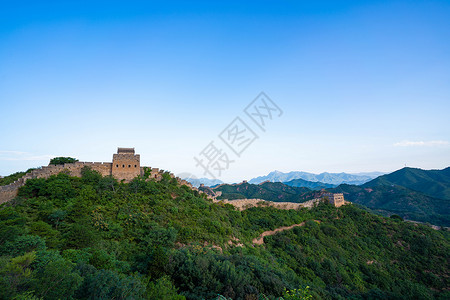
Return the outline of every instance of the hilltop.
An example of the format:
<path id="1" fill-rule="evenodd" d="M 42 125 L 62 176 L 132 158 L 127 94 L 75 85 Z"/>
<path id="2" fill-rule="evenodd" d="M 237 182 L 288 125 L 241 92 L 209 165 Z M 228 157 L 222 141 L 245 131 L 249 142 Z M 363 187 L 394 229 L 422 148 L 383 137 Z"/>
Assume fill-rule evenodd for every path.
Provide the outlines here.
<path id="1" fill-rule="evenodd" d="M 416 168 L 408 168 L 406 167 L 392 173 L 378 177 L 371 181 L 364 184 L 363 187 L 388 186 L 396 185 L 420 192 L 430 197 L 442 199 L 450 200 L 450 167 L 440 170 L 424 170 Z"/>
<path id="2" fill-rule="evenodd" d="M 450 168 L 439 170 L 426 170 L 411 168 L 404 168 L 389 174 L 381 176 L 361 186 L 341 185 L 331 191 L 344 193 L 347 199 L 351 201 L 365 206 L 376 211 L 387 215 L 396 214 L 408 219 L 417 221 L 426 222 L 437 225 L 450 226 Z"/>

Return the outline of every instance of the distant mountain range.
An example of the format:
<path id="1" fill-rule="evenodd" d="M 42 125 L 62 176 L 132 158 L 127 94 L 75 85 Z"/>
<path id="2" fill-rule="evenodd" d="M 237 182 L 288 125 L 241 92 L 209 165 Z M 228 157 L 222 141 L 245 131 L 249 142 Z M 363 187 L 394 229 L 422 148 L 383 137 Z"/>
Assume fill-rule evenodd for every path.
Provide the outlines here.
<path id="1" fill-rule="evenodd" d="M 371 210 L 386 215 L 396 214 L 406 219 L 430 223 L 436 225 L 450 226 L 450 168 L 439 170 L 426 170 L 410 168 L 404 168 L 389 174 L 380 176 L 361 185 L 349 184 L 341 184 L 337 186 L 328 183 L 307 181 L 302 179 L 296 179 L 285 182 L 266 182 L 258 184 L 244 183 L 228 185 L 224 184 L 212 189 L 214 191 L 222 191 L 221 199 L 258 198 L 273 201 L 302 202 L 320 196 L 324 191 L 316 191 L 322 189 L 336 193 L 343 193 L 346 200 L 365 206 Z M 267 177 L 278 174 L 275 172 L 271 172 Z M 287 174 L 278 172 L 281 178 Z"/>
<path id="2" fill-rule="evenodd" d="M 363 184 L 385 173 L 378 172 L 360 173 L 356 174 L 342 173 L 330 173 L 326 172 L 318 174 L 315 174 L 306 172 L 296 171 L 285 173 L 278 171 L 274 171 L 265 176 L 260 176 L 249 180 L 249 183 L 258 184 L 265 181 L 276 182 L 288 182 L 295 179 L 301 179 L 312 182 L 319 182 L 328 184 L 337 185 L 344 183 L 350 184 L 359 185 Z"/>
<path id="3" fill-rule="evenodd" d="M 283 182 L 290 186 L 303 187 L 307 187 L 313 189 L 331 188 L 343 183 L 359 185 L 363 184 L 385 173 L 379 172 L 366 172 L 350 174 L 351 173 L 329 173 L 325 172 L 320 174 L 315 174 L 306 172 L 296 171 L 285 173 L 278 171 L 273 171 L 267 175 L 254 178 L 248 181 L 249 183 L 258 184 L 266 181 L 273 182 Z M 181 178 L 188 181 L 194 186 L 198 187 L 202 184 L 210 187 L 225 183 L 219 179 L 197 178 Z M 293 180 L 301 179 L 297 181 L 293 181 Z"/>
<path id="4" fill-rule="evenodd" d="M 336 185 L 326 183 L 318 182 L 313 182 L 301 179 L 293 179 L 293 180 L 286 182 L 284 182 L 284 184 L 295 187 L 304 187 L 308 188 L 312 190 L 318 190 L 332 188 L 336 187 Z"/>
<path id="5" fill-rule="evenodd" d="M 201 184 L 205 184 L 204 185 L 209 187 L 218 185 L 223 183 L 224 182 L 218 179 L 199 178 L 194 178 L 191 177 L 187 178 L 181 178 L 189 182 L 195 187 L 199 187 L 200 185 Z"/>

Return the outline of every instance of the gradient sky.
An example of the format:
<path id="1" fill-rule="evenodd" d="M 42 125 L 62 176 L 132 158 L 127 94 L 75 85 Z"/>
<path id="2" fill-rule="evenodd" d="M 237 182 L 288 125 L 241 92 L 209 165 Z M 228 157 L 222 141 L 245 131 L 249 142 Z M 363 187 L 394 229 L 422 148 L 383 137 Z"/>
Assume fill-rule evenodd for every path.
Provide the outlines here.
<path id="1" fill-rule="evenodd" d="M 110 161 L 117 147 L 135 147 L 143 165 L 158 167 L 175 173 L 188 172 L 202 178 L 202 171 L 193 160 L 212 140 L 235 160 L 219 179 L 226 181 L 241 181 L 273 171 L 343 172 L 392 171 L 407 166 L 438 170 L 450 165 L 450 1 L 227 1 L 223 2 L 143 1 L 3 1 L 0 7 L 0 176 L 47 164 L 50 157 L 71 156 L 83 161 Z M 237 158 L 218 138 L 223 129 L 239 115 L 260 137 Z M 243 110 L 263 90 L 283 111 L 283 115 L 267 123 L 267 129 L 264 133 L 246 118 Z"/>

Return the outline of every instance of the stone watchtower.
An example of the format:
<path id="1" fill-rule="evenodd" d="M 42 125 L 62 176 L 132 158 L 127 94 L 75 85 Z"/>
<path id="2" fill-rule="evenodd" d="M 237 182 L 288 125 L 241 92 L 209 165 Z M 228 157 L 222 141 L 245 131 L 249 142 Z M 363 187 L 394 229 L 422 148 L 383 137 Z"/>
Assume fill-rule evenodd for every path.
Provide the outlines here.
<path id="1" fill-rule="evenodd" d="M 112 176 L 119 180 L 130 181 L 140 174 L 140 155 L 135 153 L 135 148 L 118 148 L 117 154 L 113 154 L 112 169 Z"/>
<path id="2" fill-rule="evenodd" d="M 324 195 L 327 197 L 328 197 L 329 202 L 336 207 L 339 207 L 345 204 L 345 202 L 344 198 L 343 193 L 329 193 Z"/>

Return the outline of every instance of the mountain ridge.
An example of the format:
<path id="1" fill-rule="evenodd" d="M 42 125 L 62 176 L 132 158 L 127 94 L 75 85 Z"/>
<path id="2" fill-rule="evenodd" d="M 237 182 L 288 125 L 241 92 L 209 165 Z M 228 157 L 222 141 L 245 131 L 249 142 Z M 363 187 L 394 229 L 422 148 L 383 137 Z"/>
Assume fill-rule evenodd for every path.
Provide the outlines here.
<path id="1" fill-rule="evenodd" d="M 450 200 L 450 166 L 441 170 L 436 169 L 434 170 L 425 170 L 417 168 L 412 168 L 406 167 L 394 172 L 380 176 L 364 184 L 363 187 L 370 187 L 386 185 L 399 185 L 424 194 L 431 197 Z"/>
<path id="2" fill-rule="evenodd" d="M 319 190 L 324 189 L 337 187 L 333 184 L 329 184 L 321 182 L 315 182 L 309 181 L 302 179 L 298 178 L 300 179 L 294 179 L 290 181 L 286 182 L 283 182 L 284 184 L 295 187 L 304 187 L 308 188 L 312 190 Z"/>
<path id="3" fill-rule="evenodd" d="M 325 172 L 318 174 L 300 171 L 293 171 L 285 173 L 280 171 L 275 170 L 264 176 L 259 176 L 251 179 L 247 182 L 257 184 L 265 181 L 278 182 L 287 182 L 296 179 L 302 179 L 307 181 L 316 182 L 321 182 L 327 184 L 331 184 L 338 185 L 343 183 L 352 184 L 357 184 L 355 185 L 363 184 L 377 177 L 380 172 L 373 172 L 372 175 L 359 175 L 351 174 L 343 172 L 339 173 L 333 173 Z"/>

